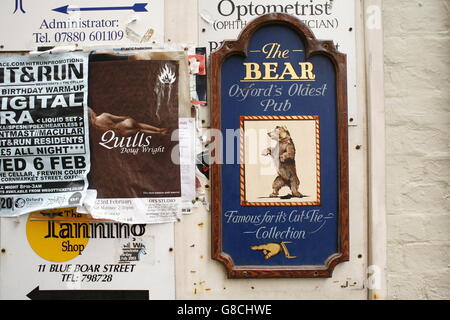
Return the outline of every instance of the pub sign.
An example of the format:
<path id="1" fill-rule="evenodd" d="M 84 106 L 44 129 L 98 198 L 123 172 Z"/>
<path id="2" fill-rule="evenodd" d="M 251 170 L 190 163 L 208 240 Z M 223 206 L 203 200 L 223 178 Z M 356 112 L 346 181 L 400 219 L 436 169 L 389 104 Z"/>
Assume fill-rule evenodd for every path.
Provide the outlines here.
<path id="1" fill-rule="evenodd" d="M 294 17 L 286 14 L 275 13 L 262 16 L 250 22 L 235 41 L 225 41 L 219 49 L 211 54 L 212 127 L 216 130 L 212 155 L 212 257 L 224 264 L 230 278 L 261 277 L 330 277 L 335 266 L 349 259 L 348 208 L 348 176 L 346 56 L 337 51 L 332 41 L 318 41 L 307 26 Z"/>

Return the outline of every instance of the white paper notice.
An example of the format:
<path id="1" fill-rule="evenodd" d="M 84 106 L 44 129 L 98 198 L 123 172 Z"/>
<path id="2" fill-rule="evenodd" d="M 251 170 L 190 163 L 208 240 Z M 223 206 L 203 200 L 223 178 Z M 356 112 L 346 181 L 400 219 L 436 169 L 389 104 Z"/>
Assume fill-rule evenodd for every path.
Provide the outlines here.
<path id="1" fill-rule="evenodd" d="M 42 46 L 64 46 L 91 47 L 108 46 L 152 45 L 164 43 L 164 0 L 144 1 L 138 1 L 110 0 L 106 1 L 66 0 L 37 1 L 23 0 L 3 0 L 1 4 L 0 17 L 0 29 L 2 33 L 0 51 L 12 51 L 33 50 Z"/>
<path id="2" fill-rule="evenodd" d="M 180 118 L 179 123 L 180 160 L 181 180 L 181 189 L 182 197 L 181 210 L 183 214 L 187 214 L 191 213 L 193 202 L 196 198 L 195 183 L 195 118 Z"/>

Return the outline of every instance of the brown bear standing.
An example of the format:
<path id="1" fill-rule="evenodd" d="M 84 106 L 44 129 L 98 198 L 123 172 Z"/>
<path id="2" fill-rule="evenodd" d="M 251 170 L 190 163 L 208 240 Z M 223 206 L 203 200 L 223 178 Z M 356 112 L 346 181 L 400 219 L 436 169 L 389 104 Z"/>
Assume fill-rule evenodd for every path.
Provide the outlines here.
<path id="1" fill-rule="evenodd" d="M 285 186 L 290 187 L 293 197 L 303 197 L 299 190 L 300 181 L 296 173 L 295 154 L 296 153 L 295 146 L 292 140 L 289 132 L 285 126 L 276 126 L 274 130 L 268 132 L 269 137 L 277 142 L 277 145 L 273 148 L 267 148 L 263 154 L 264 155 L 271 155 L 273 158 L 277 167 L 277 171 L 278 175 L 275 179 L 272 185 L 273 191 L 269 197 L 278 197 L 280 189 Z"/>

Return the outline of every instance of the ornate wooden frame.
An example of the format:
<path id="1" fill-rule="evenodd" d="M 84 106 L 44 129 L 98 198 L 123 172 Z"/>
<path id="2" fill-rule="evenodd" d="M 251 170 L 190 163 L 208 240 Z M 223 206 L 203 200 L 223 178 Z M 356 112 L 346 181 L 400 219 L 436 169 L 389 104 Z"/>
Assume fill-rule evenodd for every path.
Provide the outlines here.
<path id="1" fill-rule="evenodd" d="M 349 218 L 348 145 L 347 92 L 347 80 L 346 55 L 337 51 L 332 41 L 328 40 L 324 41 L 317 40 L 312 32 L 306 25 L 296 18 L 290 15 L 279 13 L 272 13 L 260 17 L 254 20 L 245 27 L 240 34 L 238 40 L 232 41 L 224 41 L 221 47 L 211 54 L 210 65 L 211 105 L 211 127 L 220 130 L 221 126 L 220 118 L 221 112 L 221 66 L 227 58 L 233 55 L 247 56 L 248 44 L 253 34 L 262 27 L 269 25 L 284 25 L 295 31 L 305 44 L 305 57 L 309 58 L 315 55 L 325 55 L 331 60 L 335 68 L 336 78 L 337 128 L 338 164 L 338 173 L 339 177 L 338 184 L 339 196 L 338 225 L 338 252 L 329 256 L 324 265 L 318 266 L 301 265 L 297 266 L 236 266 L 231 256 L 222 250 L 222 238 L 221 165 L 215 163 L 211 164 L 211 172 L 212 226 L 211 230 L 212 244 L 212 258 L 225 264 L 229 278 L 267 278 L 290 277 L 331 277 L 333 270 L 338 263 L 349 260 Z M 222 152 L 217 148 L 214 152 Z"/>

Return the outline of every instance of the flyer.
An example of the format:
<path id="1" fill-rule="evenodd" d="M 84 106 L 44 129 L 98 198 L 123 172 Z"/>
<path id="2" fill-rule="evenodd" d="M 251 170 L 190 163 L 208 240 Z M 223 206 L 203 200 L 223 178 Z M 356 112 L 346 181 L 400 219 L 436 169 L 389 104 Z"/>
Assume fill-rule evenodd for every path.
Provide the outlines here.
<path id="1" fill-rule="evenodd" d="M 101 57 L 90 63 L 89 113 L 92 169 L 89 177 L 90 189 L 97 193 L 97 198 L 92 206 L 87 205 L 86 209 L 94 217 L 128 223 L 158 223 L 175 221 L 180 208 L 181 191 L 178 134 L 178 62 L 169 60 L 136 60 L 137 56 L 115 56 Z"/>
<path id="2" fill-rule="evenodd" d="M 87 176 L 90 166 L 87 114 L 88 68 L 88 53 L 66 53 L 57 55 L 27 56 L 6 56 L 0 58 L 0 216 L 17 216 L 34 210 L 76 206 L 82 204 L 87 188 Z"/>
<path id="3" fill-rule="evenodd" d="M 181 208 L 181 214 L 189 214 L 192 212 L 193 202 L 195 202 L 196 197 L 195 180 L 195 142 L 196 138 L 195 127 L 195 118 L 180 118 L 179 123 L 179 138 L 181 180 L 182 201 Z"/>

